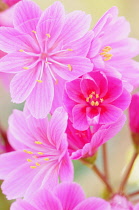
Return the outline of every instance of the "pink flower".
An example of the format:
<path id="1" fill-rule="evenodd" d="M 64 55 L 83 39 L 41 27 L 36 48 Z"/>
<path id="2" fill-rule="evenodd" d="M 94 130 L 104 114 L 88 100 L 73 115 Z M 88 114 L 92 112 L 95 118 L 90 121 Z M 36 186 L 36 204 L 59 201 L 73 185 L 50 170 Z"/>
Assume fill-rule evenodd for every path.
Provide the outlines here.
<path id="1" fill-rule="evenodd" d="M 58 78 L 70 81 L 75 79 L 84 74 L 92 70 L 92 65 L 89 59 L 85 58 L 85 55 L 89 48 L 92 37 L 92 32 L 87 32 L 90 26 L 91 17 L 90 16 L 81 11 L 75 11 L 65 16 L 64 8 L 60 2 L 56 2 L 45 11 L 43 13 L 35 3 L 27 0 L 17 4 L 15 11 L 14 24 L 14 29 L 2 27 L 0 29 L 0 45 L 1 49 L 9 54 L 2 59 L 1 60 L 1 72 L 13 73 L 16 74 L 11 82 L 10 90 L 11 92 L 12 101 L 16 103 L 21 103 L 26 100 L 26 104 L 32 115 L 37 118 L 45 118 L 51 109 L 53 100 L 55 100 L 54 95 L 54 85 L 57 89 Z"/>
<path id="2" fill-rule="evenodd" d="M 122 78 L 123 82 L 132 84 L 133 86 L 139 85 L 139 63 L 132 60 L 132 58 L 139 54 L 139 41 L 133 38 L 128 38 L 128 36 L 130 32 L 130 26 L 129 22 L 126 21 L 124 17 L 118 17 L 118 11 L 117 7 L 113 7 L 107 11 L 100 19 L 93 29 L 92 29 L 94 33 L 94 37 L 89 51 L 87 57 L 90 58 L 96 69 L 100 69 L 104 71 L 107 75 L 115 76 L 119 78 Z M 131 88 L 128 84 L 127 86 L 126 84 L 127 88 Z"/>
<path id="3" fill-rule="evenodd" d="M 20 210 L 18 209 L 27 210 L 49 210 L 47 209 L 56 210 L 111 210 L 109 203 L 100 198 L 91 197 L 86 199 L 83 191 L 79 185 L 75 183 L 63 183 L 58 185 L 55 189 L 53 193 L 44 189 L 39 191 L 35 194 L 31 200 L 28 198 L 25 200 L 18 200 L 12 204 L 11 209 L 12 210 Z"/>
<path id="4" fill-rule="evenodd" d="M 114 122 L 118 120 L 118 118 L 122 115 L 123 111 L 129 106 L 130 100 L 130 95 L 123 87 L 122 81 L 116 78 L 108 76 L 108 77 L 102 72 L 96 71 L 98 72 L 92 72 L 88 75 L 70 82 L 66 83 L 64 100 L 64 104 L 75 129 L 83 131 L 83 130 L 87 130 L 90 125 L 101 124 L 109 124 Z"/>
<path id="5" fill-rule="evenodd" d="M 19 2 L 21 0 L 3 0 L 3 3 L 4 1 L 7 5 L 11 6 Z"/>
<path id="6" fill-rule="evenodd" d="M 9 140 L 11 144 L 17 151 L 12 152 L 0 155 L 0 179 L 4 179 L 2 186 L 3 193 L 6 194 L 8 199 L 13 199 L 25 196 L 29 196 L 39 189 L 44 188 L 51 189 L 58 184 L 58 177 L 60 176 L 60 181 L 72 181 L 73 175 L 73 171 L 72 164 L 69 158 L 67 150 L 67 137 L 65 132 L 67 125 L 67 114 L 63 109 L 59 107 L 54 113 L 49 123 L 47 118 L 40 120 L 38 120 L 30 116 L 25 115 L 23 112 L 15 110 L 11 116 L 9 120 Z"/>
<path id="7" fill-rule="evenodd" d="M 13 151 L 13 149 L 9 143 L 8 140 L 7 136 L 7 132 L 0 126 L 0 154 Z"/>
<path id="8" fill-rule="evenodd" d="M 88 130 L 82 131 L 77 130 L 73 128 L 72 124 L 70 121 L 68 122 L 67 131 L 67 136 L 69 144 L 69 151 L 72 159 L 77 159 L 91 157 L 95 154 L 100 146 L 105 143 L 112 138 L 120 131 L 123 126 L 125 122 L 126 118 L 123 114 L 115 123 L 98 126 L 99 125 L 92 127 L 94 128 L 88 128 Z"/>
<path id="9" fill-rule="evenodd" d="M 130 128 L 133 133 L 138 133 L 139 135 L 139 93 L 135 94 L 132 96 L 132 98 L 131 103 L 129 107 L 129 114 Z"/>

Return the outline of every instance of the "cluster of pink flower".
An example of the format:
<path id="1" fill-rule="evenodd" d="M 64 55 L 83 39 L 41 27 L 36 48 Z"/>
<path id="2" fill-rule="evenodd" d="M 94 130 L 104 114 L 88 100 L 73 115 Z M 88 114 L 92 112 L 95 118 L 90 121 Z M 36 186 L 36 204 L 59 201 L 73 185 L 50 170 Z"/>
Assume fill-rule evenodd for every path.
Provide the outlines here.
<path id="1" fill-rule="evenodd" d="M 72 159 L 78 159 L 85 161 L 90 157 L 94 157 L 99 147 L 108 141 L 120 131 L 125 122 L 126 118 L 123 111 L 129 107 L 131 100 L 130 92 L 139 85 L 139 63 L 131 59 L 139 54 L 139 41 L 128 37 L 130 30 L 130 24 L 122 17 L 118 17 L 118 11 L 116 7 L 113 7 L 105 13 L 92 30 L 89 30 L 91 21 L 91 16 L 82 11 L 75 11 L 65 15 L 64 7 L 60 2 L 56 2 L 43 12 L 40 9 L 33 1 L 27 0 L 18 2 L 18 0 L 14 1 L 4 1 L 12 8 L 2 12 L 0 18 L 12 11 L 12 22 L 1 23 L 0 32 L 0 47 L 1 51 L 0 68 L 1 73 L 15 74 L 10 83 L 10 90 L 12 102 L 17 103 L 25 102 L 24 111 L 15 110 L 9 119 L 8 139 L 14 151 L 6 153 L 0 155 L 0 179 L 4 180 L 1 187 L 4 194 L 10 199 L 14 199 L 21 198 L 12 204 L 11 210 L 44 210 L 48 209 L 55 210 L 89 210 L 132 209 L 139 210 L 139 205 L 133 206 L 124 196 L 116 195 L 110 198 L 110 203 L 100 198 L 89 198 L 85 199 L 84 193 L 78 184 L 72 182 L 74 173 Z M 131 118 L 135 119 L 136 111 L 133 101 L 131 104 Z M 137 129 L 132 129 L 134 137 L 139 129 L 138 118 L 136 124 Z M 51 119 L 46 118 L 48 114 L 51 114 Z M 139 96 L 135 95 L 135 100 L 139 100 Z"/>

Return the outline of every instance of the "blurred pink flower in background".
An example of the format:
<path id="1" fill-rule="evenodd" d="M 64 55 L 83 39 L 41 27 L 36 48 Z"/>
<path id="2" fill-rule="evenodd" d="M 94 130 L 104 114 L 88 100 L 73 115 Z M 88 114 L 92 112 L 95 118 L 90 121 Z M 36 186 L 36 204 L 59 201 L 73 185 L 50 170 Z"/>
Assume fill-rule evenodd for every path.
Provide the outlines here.
<path id="1" fill-rule="evenodd" d="M 16 151 L 0 155 L 0 178 L 5 180 L 1 186 L 3 191 L 7 196 L 8 199 L 13 199 L 25 196 L 29 196 L 39 189 L 42 188 L 53 189 L 58 183 L 58 179 L 60 175 L 60 181 L 72 181 L 73 177 L 73 173 L 72 162 L 70 161 L 67 149 L 68 146 L 66 133 L 65 132 L 67 125 L 67 115 L 63 108 L 58 108 L 54 113 L 49 123 L 47 118 L 40 120 L 35 119 L 31 116 L 27 116 L 27 119 L 23 112 L 16 110 L 14 112 L 11 116 L 9 120 L 9 136 L 10 142 L 13 147 Z"/>
<path id="2" fill-rule="evenodd" d="M 107 124 L 112 123 L 118 120 L 118 118 L 122 115 L 123 111 L 129 106 L 130 100 L 130 95 L 127 90 L 123 88 L 122 81 L 116 78 L 107 76 L 102 72 L 93 72 L 73 81 L 66 83 L 65 91 L 64 104 L 69 115 L 69 117 L 73 123 L 73 127 L 79 130 L 86 130 L 90 126 L 96 124 Z"/>
<path id="3" fill-rule="evenodd" d="M 38 191 L 33 197 L 31 200 L 28 198 L 24 200 L 18 200 L 12 204 L 11 209 L 12 210 L 39 210 L 45 210 L 49 209 L 54 210 L 100 210 L 111 210 L 109 203 L 100 198 L 90 197 L 91 198 L 86 198 L 82 189 L 78 184 L 74 183 L 63 183 L 58 185 L 55 189 L 53 193 L 49 191 L 46 190 L 46 189 Z"/>
<path id="4" fill-rule="evenodd" d="M 131 103 L 129 107 L 129 118 L 130 128 L 132 132 L 137 133 L 139 134 L 139 93 L 135 93 L 137 94 L 132 95 L 132 98 Z"/>
<path id="5" fill-rule="evenodd" d="M 122 128 L 126 120 L 126 118 L 123 114 L 115 123 L 104 125 L 98 126 L 98 125 L 88 129 L 89 130 L 81 131 L 77 130 L 73 127 L 71 122 L 70 121 L 68 122 L 67 131 L 67 136 L 69 144 L 69 151 L 72 159 L 77 159 L 91 157 L 95 154 L 100 146 L 105 143 L 116 135 Z"/>

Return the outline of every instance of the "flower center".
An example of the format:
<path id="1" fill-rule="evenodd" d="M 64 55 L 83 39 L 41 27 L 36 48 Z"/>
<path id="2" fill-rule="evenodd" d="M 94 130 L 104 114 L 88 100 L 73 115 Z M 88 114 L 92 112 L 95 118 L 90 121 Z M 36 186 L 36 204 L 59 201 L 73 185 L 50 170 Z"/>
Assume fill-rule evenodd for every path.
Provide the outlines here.
<path id="1" fill-rule="evenodd" d="M 107 61 L 111 59 L 113 55 L 108 52 L 112 50 L 113 49 L 109 46 L 107 46 L 103 48 L 101 53 L 99 54 L 103 56 L 101 57 L 104 57 L 104 61 Z"/>
<path id="2" fill-rule="evenodd" d="M 92 106 L 96 106 L 96 107 L 100 105 L 104 100 L 102 97 L 101 99 L 98 93 L 97 95 L 94 91 L 90 94 L 89 95 L 86 99 L 86 102 L 90 104 Z"/>

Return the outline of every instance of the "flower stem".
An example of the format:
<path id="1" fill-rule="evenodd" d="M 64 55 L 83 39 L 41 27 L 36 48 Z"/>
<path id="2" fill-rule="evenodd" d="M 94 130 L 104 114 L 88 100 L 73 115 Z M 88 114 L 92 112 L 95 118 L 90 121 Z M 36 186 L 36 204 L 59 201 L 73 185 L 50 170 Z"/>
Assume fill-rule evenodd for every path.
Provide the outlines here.
<path id="1" fill-rule="evenodd" d="M 108 192 L 112 194 L 113 192 L 113 190 L 110 184 L 106 178 L 106 176 L 101 173 L 101 172 L 96 165 L 93 165 L 92 168 L 93 170 L 97 175 L 103 182 L 105 184 L 108 191 Z"/>
<path id="2" fill-rule="evenodd" d="M 139 195 L 139 191 L 136 191 L 127 195 L 130 197 L 133 197 L 137 195 Z"/>
<path id="3" fill-rule="evenodd" d="M 123 192 L 129 177 L 131 173 L 132 168 L 136 159 L 138 155 L 138 152 L 135 152 L 133 155 L 128 167 L 124 177 L 120 185 L 119 189 L 119 193 L 122 193 Z"/>
<path id="4" fill-rule="evenodd" d="M 107 147 L 106 143 L 104 144 L 103 144 L 102 148 L 103 162 L 103 167 L 105 176 L 108 181 L 109 178 L 108 166 L 108 162 L 107 159 L 108 161 L 107 156 Z"/>

